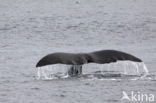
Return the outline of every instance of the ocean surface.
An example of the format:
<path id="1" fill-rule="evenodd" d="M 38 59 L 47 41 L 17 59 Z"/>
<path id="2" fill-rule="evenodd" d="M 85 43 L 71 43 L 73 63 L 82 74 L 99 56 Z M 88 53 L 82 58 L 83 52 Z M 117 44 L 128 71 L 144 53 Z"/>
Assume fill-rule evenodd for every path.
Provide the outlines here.
<path id="1" fill-rule="evenodd" d="M 156 101 L 156 0 L 0 0 L 0 103 L 134 103 L 155 103 Z M 137 74 L 133 75 L 137 71 L 129 72 L 126 75 L 116 72 L 116 67 L 112 63 L 108 70 L 108 65 L 104 65 L 101 72 L 97 65 L 97 70 L 91 71 L 90 67 L 85 67 L 83 75 L 78 77 L 59 78 L 51 79 L 37 79 L 37 69 L 35 66 L 38 61 L 44 56 L 50 53 L 59 52 L 69 52 L 73 53 L 86 52 L 90 52 L 105 49 L 111 49 L 123 51 L 131 54 L 143 60 L 149 72 L 147 76 L 143 77 Z M 125 93 L 129 96 L 131 100 L 126 99 L 122 99 Z M 149 101 L 150 94 L 155 96 L 154 101 Z M 143 98 L 143 102 L 138 100 L 141 95 L 148 95 Z M 131 98 L 131 92 L 136 95 L 135 99 Z M 117 67 L 122 70 L 122 66 Z"/>

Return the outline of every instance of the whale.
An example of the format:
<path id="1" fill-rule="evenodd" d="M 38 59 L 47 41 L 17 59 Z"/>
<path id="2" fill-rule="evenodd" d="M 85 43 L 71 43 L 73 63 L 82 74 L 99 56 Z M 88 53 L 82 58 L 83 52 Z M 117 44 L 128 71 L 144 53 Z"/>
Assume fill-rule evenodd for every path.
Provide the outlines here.
<path id="1" fill-rule="evenodd" d="M 40 59 L 36 65 L 36 67 L 42 67 L 48 65 L 58 64 L 62 64 L 71 65 L 70 69 L 68 70 L 68 74 L 72 76 L 78 75 L 82 74 L 82 67 L 84 64 L 93 63 L 102 64 L 106 64 L 119 61 L 128 61 L 126 60 L 137 62 L 142 62 L 142 60 L 133 55 L 130 54 L 125 52 L 114 50 L 99 50 L 101 51 L 97 51 L 86 53 L 70 53 L 58 52 L 49 54 Z"/>

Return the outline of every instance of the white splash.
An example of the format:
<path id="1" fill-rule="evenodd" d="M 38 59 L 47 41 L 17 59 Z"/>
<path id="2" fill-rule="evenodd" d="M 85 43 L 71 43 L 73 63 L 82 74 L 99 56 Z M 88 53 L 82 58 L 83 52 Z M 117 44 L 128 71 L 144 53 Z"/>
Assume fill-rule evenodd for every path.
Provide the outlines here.
<path id="1" fill-rule="evenodd" d="M 141 76 L 141 78 L 142 78 L 146 77 L 149 73 L 147 68 L 145 64 L 142 62 L 123 61 L 118 61 L 118 62 L 106 64 L 100 64 L 94 63 L 84 64 L 82 67 L 82 73 L 85 74 L 93 74 L 97 73 L 104 74 L 108 72 L 109 73 L 129 75 L 134 75 Z M 69 77 L 68 72 L 72 65 L 60 64 L 53 64 L 55 65 L 51 65 L 42 67 L 38 67 L 37 70 L 37 79 L 44 79 L 48 80 L 50 79 L 65 78 Z"/>
<path id="2" fill-rule="evenodd" d="M 83 73 L 86 74 L 95 73 L 95 71 L 101 71 L 101 73 L 105 72 L 103 73 L 108 72 L 119 73 L 127 75 L 147 75 L 149 74 L 148 70 L 146 66 L 143 62 L 139 62 L 127 61 L 120 61 L 116 62 L 107 64 L 99 64 L 95 63 L 85 64 L 83 67 Z"/>
<path id="3" fill-rule="evenodd" d="M 67 78 L 68 76 L 68 72 L 67 74 L 68 69 L 72 66 L 71 65 L 59 64 L 53 64 L 55 65 L 51 65 L 40 67 L 37 68 L 37 79 L 47 79 L 45 80 L 52 79 L 63 78 Z"/>

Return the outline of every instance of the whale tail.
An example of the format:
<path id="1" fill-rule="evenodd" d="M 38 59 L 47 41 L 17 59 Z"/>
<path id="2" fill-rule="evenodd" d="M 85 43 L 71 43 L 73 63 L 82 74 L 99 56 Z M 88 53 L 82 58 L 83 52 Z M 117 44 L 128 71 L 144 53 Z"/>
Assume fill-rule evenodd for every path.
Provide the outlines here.
<path id="1" fill-rule="evenodd" d="M 114 62 L 117 62 L 118 60 L 125 61 L 127 60 L 137 62 L 142 62 L 142 60 L 134 56 L 124 52 L 113 50 L 101 50 L 103 51 L 98 51 L 90 53 L 91 54 L 86 54 L 86 58 L 88 63 L 97 63 L 102 64 Z"/>
<path id="2" fill-rule="evenodd" d="M 67 73 L 69 74 L 67 75 L 74 76 L 81 75 L 82 73 L 82 65 L 74 65 L 69 68 Z"/>
<path id="3" fill-rule="evenodd" d="M 82 65 L 88 63 L 95 63 L 102 64 L 114 62 L 117 62 L 118 60 L 125 61 L 127 60 L 137 62 L 142 62 L 142 60 L 134 56 L 124 52 L 113 50 L 100 50 L 102 51 L 98 51 L 89 53 L 81 53 L 77 54 L 67 53 L 56 53 L 50 54 L 42 58 L 36 65 L 36 67 L 39 67 L 49 65 L 61 63 L 59 64 L 79 65 Z"/>

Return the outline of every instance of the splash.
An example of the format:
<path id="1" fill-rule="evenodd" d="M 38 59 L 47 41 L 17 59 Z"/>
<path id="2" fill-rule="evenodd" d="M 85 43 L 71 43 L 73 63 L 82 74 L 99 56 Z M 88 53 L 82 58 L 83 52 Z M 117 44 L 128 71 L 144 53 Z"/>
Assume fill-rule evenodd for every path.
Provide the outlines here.
<path id="1" fill-rule="evenodd" d="M 65 78 L 69 77 L 68 72 L 67 73 L 68 69 L 72 66 L 71 65 L 57 64 L 53 65 L 51 65 L 42 67 L 38 67 L 37 70 L 37 79 L 46 79 L 47 80 L 52 79 Z"/>
<path id="2" fill-rule="evenodd" d="M 143 75 L 147 75 L 149 74 L 148 70 L 146 66 L 143 62 L 139 62 L 125 61 L 118 61 L 118 62 L 107 64 L 96 64 L 98 63 L 85 64 L 83 67 L 83 72 L 84 74 L 97 73 L 102 73 L 100 74 L 105 73 L 114 73 L 128 75 L 139 75 L 139 76 Z"/>
<path id="3" fill-rule="evenodd" d="M 112 77 L 120 75 L 121 77 L 121 74 L 130 76 L 134 75 L 136 76 L 140 76 L 142 78 L 146 77 L 149 73 L 147 68 L 145 64 L 142 62 L 123 61 L 122 61 L 118 61 L 118 62 L 106 64 L 100 64 L 94 63 L 84 64 L 82 67 L 82 73 L 81 75 L 85 77 L 85 76 L 89 74 L 90 75 L 102 78 L 106 78 L 111 76 Z M 47 80 L 52 79 L 67 78 L 71 76 L 69 73 L 69 69 L 70 70 L 72 65 L 60 64 L 53 64 L 55 65 L 51 65 L 42 67 L 38 67 L 37 70 L 37 79 L 45 79 Z"/>

